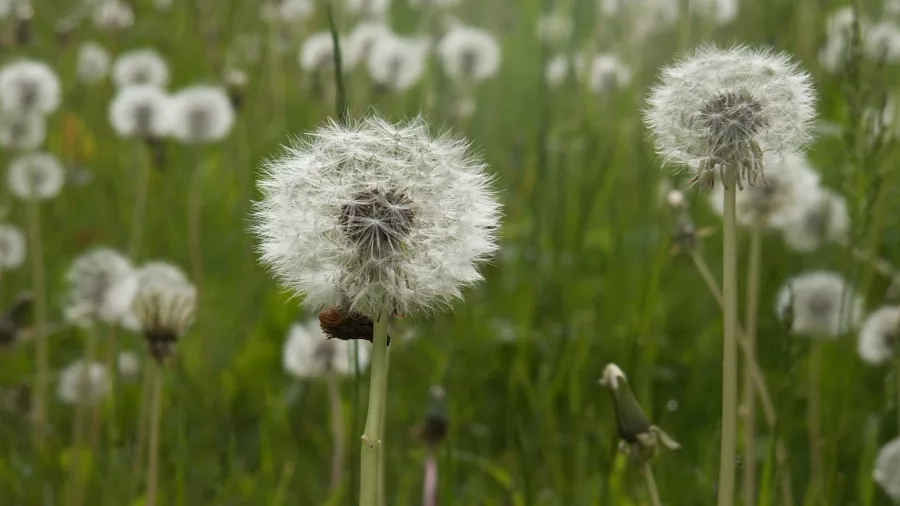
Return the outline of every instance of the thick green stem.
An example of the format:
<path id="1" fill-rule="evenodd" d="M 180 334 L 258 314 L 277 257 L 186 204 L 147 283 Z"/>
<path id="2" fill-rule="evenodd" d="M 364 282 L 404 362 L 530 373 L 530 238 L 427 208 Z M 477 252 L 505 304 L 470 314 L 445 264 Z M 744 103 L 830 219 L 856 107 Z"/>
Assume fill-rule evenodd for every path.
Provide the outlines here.
<path id="1" fill-rule="evenodd" d="M 812 494 L 812 504 L 817 504 L 822 497 L 821 492 L 823 484 L 822 439 L 821 386 L 820 382 L 821 374 L 821 366 L 823 349 L 820 340 L 816 339 L 812 344 L 808 364 L 808 400 L 807 398 L 810 471 L 810 494 Z"/>
<path id="2" fill-rule="evenodd" d="M 747 281 L 747 292 L 744 339 L 746 346 L 744 353 L 743 388 L 743 408 L 745 441 L 744 448 L 743 487 L 746 505 L 756 505 L 756 424 L 755 381 L 753 368 L 756 363 L 756 354 L 759 278 L 761 258 L 761 231 L 759 227 L 753 227 L 751 231 L 750 243 L 749 266 Z"/>
<path id="3" fill-rule="evenodd" d="M 130 248 L 130 256 L 132 260 L 136 260 L 139 255 L 144 225 L 146 218 L 148 196 L 150 175 L 150 168 L 147 162 L 147 157 L 142 153 L 143 145 L 141 142 L 136 142 L 134 148 L 134 155 L 133 162 L 136 173 L 135 184 L 134 207 L 132 219 L 131 239 Z"/>
<path id="4" fill-rule="evenodd" d="M 34 417 L 36 441 L 38 448 L 43 448 L 46 425 L 46 410 L 49 381 L 49 344 L 46 337 L 47 308 L 46 304 L 44 264 L 40 222 L 40 205 L 37 199 L 32 198 L 28 202 L 28 225 L 34 297 L 35 330 L 34 335 L 36 354 L 36 367 Z"/>
<path id="5" fill-rule="evenodd" d="M 340 391 L 339 379 L 336 374 L 330 373 L 327 378 L 328 395 L 331 412 L 332 444 L 332 454 L 331 471 L 330 492 L 332 496 L 337 493 L 343 480 L 344 463 L 346 448 L 345 428 L 342 401 Z"/>
<path id="6" fill-rule="evenodd" d="M 378 506 L 386 506 L 386 486 L 385 481 L 386 467 L 385 463 L 386 457 L 386 452 L 384 449 L 385 436 L 384 434 L 385 420 L 387 409 L 382 409 L 381 432 L 378 438 L 383 442 L 378 453 Z M 387 394 L 387 389 L 389 378 L 390 352 L 390 347 L 388 347 L 386 353 L 386 366 L 385 379 L 383 383 L 384 392 L 383 396 L 386 404 Z"/>
<path id="7" fill-rule="evenodd" d="M 148 448 L 147 483 L 147 492 L 145 506 L 156 506 L 158 495 L 159 457 L 160 430 L 164 376 L 163 366 L 157 363 L 153 373 L 153 387 L 150 424 L 150 436 Z"/>
<path id="8" fill-rule="evenodd" d="M 365 429 L 362 437 L 361 460 L 360 497 L 359 506 L 378 506 L 378 455 L 381 449 L 381 442 L 380 438 L 383 433 L 383 413 L 385 408 L 387 381 L 387 326 L 389 315 L 384 311 L 375 321 L 374 327 L 373 346 L 370 368 L 369 401 Z"/>
<path id="9" fill-rule="evenodd" d="M 724 334 L 723 353 L 722 422 L 718 492 L 718 506 L 732 506 L 734 502 L 736 443 L 737 387 L 737 282 L 736 214 L 735 200 L 737 191 L 733 168 L 729 167 L 725 170 L 724 181 L 727 185 L 724 194 L 723 268 L 723 294 Z"/>
<path id="10" fill-rule="evenodd" d="M 652 470 L 648 462 L 645 462 L 642 467 L 647 486 L 648 492 L 651 498 L 651 502 L 652 506 L 662 506 L 662 504 Z"/>

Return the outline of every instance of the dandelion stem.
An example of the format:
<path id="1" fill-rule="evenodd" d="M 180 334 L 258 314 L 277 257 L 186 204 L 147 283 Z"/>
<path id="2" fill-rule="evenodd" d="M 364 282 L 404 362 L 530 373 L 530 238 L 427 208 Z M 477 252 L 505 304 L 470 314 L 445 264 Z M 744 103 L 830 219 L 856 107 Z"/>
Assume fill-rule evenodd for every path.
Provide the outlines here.
<path id="1" fill-rule="evenodd" d="M 436 506 L 437 485 L 438 481 L 438 464 L 433 449 L 429 449 L 429 452 L 424 464 L 423 506 Z"/>
<path id="2" fill-rule="evenodd" d="M 197 288 L 197 299 L 202 301 L 203 286 L 202 225 L 202 208 L 203 204 L 202 197 L 204 170 L 202 162 L 194 171 L 192 182 L 189 186 L 188 205 L 188 241 L 194 281 Z"/>
<path id="3" fill-rule="evenodd" d="M 70 477 L 72 483 L 70 504 L 78 506 L 82 503 L 86 476 L 83 464 L 86 456 L 91 454 L 84 445 L 87 403 L 90 398 L 89 391 L 90 387 L 90 369 L 95 357 L 96 341 L 95 328 L 87 327 L 85 333 L 83 364 L 84 366 L 78 378 L 75 412 L 73 423 L 72 466 Z"/>
<path id="4" fill-rule="evenodd" d="M 148 405 L 153 373 L 149 368 L 145 367 L 142 373 L 143 378 L 140 399 L 140 404 L 138 418 L 137 434 L 132 462 L 132 471 L 129 486 L 129 493 L 132 497 L 136 490 L 139 478 L 141 474 L 141 466 L 144 461 L 143 452 L 147 429 Z"/>
<path id="5" fill-rule="evenodd" d="M 378 500 L 378 453 L 383 449 L 380 438 L 382 433 L 383 413 L 385 405 L 385 396 L 387 381 L 387 328 L 388 316 L 387 312 L 382 312 L 375 321 L 374 325 L 373 344 L 369 390 L 369 399 L 366 423 L 361 448 L 361 462 L 360 495 L 359 506 L 377 506 Z"/>
<path id="6" fill-rule="evenodd" d="M 47 314 L 45 288 L 45 279 L 40 221 L 40 208 L 39 201 L 35 198 L 28 200 L 28 227 L 31 253 L 32 281 L 34 292 L 34 298 L 36 365 L 34 418 L 36 442 L 39 449 L 43 449 L 46 424 L 46 410 L 49 381 L 49 344 L 46 338 L 46 328 Z"/>
<path id="7" fill-rule="evenodd" d="M 755 382 L 753 366 L 757 362 L 756 355 L 759 279 L 761 257 L 761 231 L 759 227 L 753 227 L 750 234 L 749 268 L 747 280 L 747 293 L 744 338 L 745 343 L 743 384 L 744 390 L 743 401 L 744 429 L 745 433 L 743 479 L 744 483 L 745 505 L 756 505 L 756 421 Z"/>
<path id="8" fill-rule="evenodd" d="M 116 415 L 118 380 L 118 333 L 115 325 L 108 326 L 109 334 L 106 353 L 106 365 L 110 380 L 110 419 L 109 428 L 114 431 L 117 430 Z"/>
<path id="9" fill-rule="evenodd" d="M 810 476 L 810 492 L 812 496 L 812 504 L 816 504 L 821 498 L 821 488 L 823 484 L 823 473 L 821 444 L 822 440 L 821 395 L 820 389 L 821 365 L 823 351 L 821 343 L 817 340 L 812 344 L 808 364 L 808 396 L 807 403 L 808 413 Z"/>
<path id="10" fill-rule="evenodd" d="M 349 113 L 347 99 L 346 86 L 344 81 L 342 55 L 338 29 L 336 23 L 334 12 L 333 2 L 329 0 L 327 3 L 327 14 L 330 32 L 334 49 L 332 53 L 336 93 L 336 106 L 339 123 L 343 125 L 347 124 L 348 117 Z"/>
<path id="11" fill-rule="evenodd" d="M 136 181 L 132 227 L 132 233 L 130 247 L 130 258 L 135 261 L 139 255 L 144 224 L 146 217 L 150 175 L 150 168 L 147 162 L 147 157 L 143 155 L 142 151 L 143 147 L 141 142 L 136 142 L 134 148 L 134 156 L 133 161 L 136 174 L 135 182 Z"/>
<path id="12" fill-rule="evenodd" d="M 662 506 L 662 504 L 651 467 L 648 462 L 645 462 L 642 467 L 643 472 L 646 482 L 649 495 L 650 494 L 652 506 Z"/>
<path id="13" fill-rule="evenodd" d="M 158 477 L 159 455 L 160 429 L 163 389 L 164 383 L 163 368 L 161 364 L 157 364 L 152 373 L 153 377 L 153 387 L 150 426 L 150 435 L 148 451 L 147 484 L 147 492 L 145 506 L 156 506 L 158 494 Z"/>
<path id="14" fill-rule="evenodd" d="M 378 454 L 378 506 L 386 506 L 385 464 L 386 456 L 386 451 L 384 451 L 384 442 L 385 438 L 384 431 L 386 413 L 387 409 L 383 409 L 381 415 L 381 431 L 378 438 L 382 442 Z M 390 351 L 389 346 L 386 351 L 385 362 L 386 362 L 385 373 L 385 378 L 383 384 L 383 397 L 386 406 L 387 394 L 387 387 L 389 379 Z"/>
<path id="15" fill-rule="evenodd" d="M 718 506 L 730 506 L 734 504 L 736 441 L 737 389 L 737 264 L 736 237 L 736 185 L 733 168 L 729 165 L 724 172 L 724 182 L 727 182 L 724 194 L 723 268 L 723 305 L 724 322 L 722 408 L 722 423 L 718 493 Z"/>
<path id="16" fill-rule="evenodd" d="M 339 489 L 343 479 L 344 461 L 346 449 L 345 430 L 342 401 L 340 390 L 339 380 L 336 374 L 332 373 L 327 376 L 328 397 L 331 410 L 332 446 L 331 476 L 330 489 L 332 497 Z"/>

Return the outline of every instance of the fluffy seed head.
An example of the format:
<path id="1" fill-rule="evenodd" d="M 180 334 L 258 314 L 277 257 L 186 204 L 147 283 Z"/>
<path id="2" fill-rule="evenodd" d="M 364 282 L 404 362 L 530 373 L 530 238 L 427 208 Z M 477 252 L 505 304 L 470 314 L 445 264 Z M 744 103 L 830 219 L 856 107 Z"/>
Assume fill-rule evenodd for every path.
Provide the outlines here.
<path id="1" fill-rule="evenodd" d="M 12 160 L 8 169 L 7 180 L 10 190 L 15 196 L 26 200 L 30 199 L 45 200 L 53 198 L 61 191 L 65 181 L 65 175 L 63 167 L 56 157 L 47 153 L 30 153 L 21 155 Z"/>
<path id="2" fill-rule="evenodd" d="M 431 7 L 439 9 L 449 9 L 458 6 L 461 0 L 409 0 L 409 5 L 416 8 L 427 7 Z"/>
<path id="3" fill-rule="evenodd" d="M 5 224 L 0 224 L 0 271 L 19 268 L 24 262 L 26 255 L 26 243 L 24 235 L 21 230 L 14 226 Z"/>
<path id="4" fill-rule="evenodd" d="M 57 109 L 61 100 L 61 86 L 56 72 L 45 63 L 33 60 L 19 60 L 7 64 L 0 68 L 0 108 L 9 111 L 24 111 L 49 114 Z"/>
<path id="5" fill-rule="evenodd" d="M 347 68 L 352 68 L 363 62 L 368 62 L 375 49 L 383 40 L 395 37 L 389 26 L 383 21 L 364 21 L 357 24 L 347 37 L 345 44 L 342 44 L 342 55 L 345 59 L 344 64 Z"/>
<path id="6" fill-rule="evenodd" d="M 174 137 L 188 144 L 200 144 L 216 142 L 225 138 L 229 133 L 235 121 L 235 115 L 233 107 L 226 91 L 222 87 L 214 86 L 198 85 L 184 89 L 172 97 L 171 132 Z"/>
<path id="7" fill-rule="evenodd" d="M 312 0 L 277 0 L 273 2 L 267 2 L 262 9 L 262 19 L 268 22 L 274 22 L 289 23 L 307 21 L 315 12 L 315 2 Z"/>
<path id="8" fill-rule="evenodd" d="M 292 146 L 279 158 L 268 162 L 260 186 L 264 198 L 257 204 L 254 229 L 260 238 L 261 258 L 281 281 L 304 297 L 311 308 L 340 307 L 377 318 L 384 310 L 408 314 L 430 309 L 461 297 L 461 288 L 482 279 L 476 267 L 496 251 L 495 233 L 499 225 L 499 206 L 493 195 L 483 162 L 468 153 L 468 142 L 446 135 L 432 138 L 424 121 L 418 118 L 395 125 L 375 116 L 344 126 L 330 122 Z"/>
<path id="9" fill-rule="evenodd" d="M 163 267 L 161 263 L 155 263 L 150 266 L 144 266 L 138 274 L 138 288 L 133 300 L 131 309 L 141 331 L 146 339 L 151 355 L 160 363 L 165 362 L 174 352 L 176 344 L 187 332 L 194 321 L 197 308 L 197 298 L 196 289 L 184 275 L 170 266 Z"/>
<path id="10" fill-rule="evenodd" d="M 352 374 L 355 370 L 355 364 L 353 358 L 353 349 L 357 341 L 345 341 L 326 337 L 322 331 L 317 320 L 311 320 L 303 324 L 299 323 L 292 325 L 283 349 L 283 365 L 286 372 L 298 378 L 310 378 L 321 377 L 331 373 L 344 376 Z M 360 369 L 364 369 L 368 363 L 372 345 L 365 343 L 358 343 Z"/>
<path id="11" fill-rule="evenodd" d="M 319 32 L 312 35 L 305 40 L 301 48 L 299 59 L 301 69 L 308 72 L 318 71 L 332 68 L 333 64 L 334 50 L 334 46 L 331 34 L 328 32 Z"/>
<path id="12" fill-rule="evenodd" d="M 798 202 L 799 212 L 792 214 L 792 218 L 780 225 L 783 237 L 787 246 L 796 252 L 805 253 L 812 252 L 828 242 L 834 242 L 840 244 L 846 243 L 851 223 L 846 200 L 842 195 L 826 188 L 818 188 L 817 191 L 810 191 Z"/>
<path id="13" fill-rule="evenodd" d="M 123 87 L 140 84 L 151 85 L 164 88 L 169 82 L 169 72 L 168 65 L 163 57 L 156 51 L 152 49 L 140 49 L 123 54 L 116 59 L 113 68 L 113 79 L 117 87 Z"/>
<path id="14" fill-rule="evenodd" d="M 31 151 L 36 149 L 42 145 L 46 138 L 46 123 L 43 117 L 39 113 L 31 112 L 0 112 L 0 146 L 12 150 Z"/>
<path id="15" fill-rule="evenodd" d="M 897 341 L 900 336 L 900 308 L 891 306 L 878 309 L 869 315 L 864 322 L 858 335 L 857 349 L 860 356 L 864 361 L 874 365 L 880 365 L 890 360 L 894 355 Z"/>
<path id="16" fill-rule="evenodd" d="M 403 91 L 408 89 L 418 82 L 425 70 L 428 47 L 427 41 L 417 39 L 394 36 L 386 36 L 372 50 L 367 61 L 369 73 L 374 82 L 395 91 Z"/>
<path id="17" fill-rule="evenodd" d="M 737 184 L 747 180 L 751 185 L 762 184 L 763 177 L 763 152 L 783 153 L 797 150 L 809 140 L 809 127 L 815 116 L 815 95 L 810 76 L 798 68 L 786 54 L 740 46 L 723 49 L 706 45 L 675 64 L 663 69 L 661 82 L 651 90 L 644 118 L 664 164 L 688 169 L 694 174 L 694 180 L 709 184 L 714 181 L 715 173 L 727 164 L 734 168 Z"/>
<path id="18" fill-rule="evenodd" d="M 570 38 L 574 29 L 572 17 L 561 11 L 554 11 L 540 17 L 537 24 L 537 34 L 539 39 L 553 46 L 557 46 L 565 44 Z"/>
<path id="19" fill-rule="evenodd" d="M 62 402 L 71 405 L 80 404 L 93 407 L 103 401 L 109 394 L 111 390 L 110 378 L 106 367 L 97 361 L 89 363 L 82 360 L 75 361 L 60 372 L 57 395 Z"/>
<path id="20" fill-rule="evenodd" d="M 163 137 L 167 134 L 172 123 L 172 108 L 170 98 L 165 91 L 155 85 L 133 85 L 120 88 L 110 105 L 109 114 L 110 121 L 114 129 L 119 136 L 125 138 L 137 138 L 150 139 Z"/>
<path id="21" fill-rule="evenodd" d="M 386 16 L 390 8 L 391 0 L 345 0 L 345 5 L 348 12 L 352 14 L 374 18 L 382 18 Z"/>
<path id="22" fill-rule="evenodd" d="M 731 23 L 737 16 L 739 12 L 738 0 L 690 0 L 690 10 L 706 18 L 711 19 L 718 25 L 725 25 Z"/>
<path id="23" fill-rule="evenodd" d="M 632 76 L 630 68 L 622 62 L 617 55 L 609 53 L 595 55 L 591 62 L 588 77 L 588 86 L 590 90 L 597 94 L 603 94 L 626 87 L 630 84 Z"/>
<path id="24" fill-rule="evenodd" d="M 497 74 L 501 60 L 501 49 L 494 36 L 485 30 L 467 26 L 457 26 L 450 29 L 441 39 L 438 44 L 437 49 L 445 73 L 453 80 L 465 82 L 477 82 L 485 80 Z"/>
<path id="25" fill-rule="evenodd" d="M 120 30 L 133 27 L 134 21 L 134 12 L 130 5 L 120 0 L 102 0 L 93 7 L 92 19 L 96 27 L 101 29 Z"/>
<path id="26" fill-rule="evenodd" d="M 839 274 L 825 271 L 812 271 L 794 277 L 787 281 L 778 292 L 776 308 L 777 313 L 782 320 L 791 320 L 790 331 L 794 334 L 822 338 L 836 337 L 856 328 L 863 314 L 863 299 Z"/>
<path id="27" fill-rule="evenodd" d="M 900 26 L 896 23 L 892 21 L 884 20 L 869 27 L 865 34 L 864 47 L 865 56 L 874 61 L 889 63 L 895 63 L 900 61 Z"/>
<path id="28" fill-rule="evenodd" d="M 77 76 L 83 82 L 91 84 L 99 82 L 106 78 L 109 73 L 111 62 L 111 57 L 108 51 L 102 46 L 94 42 L 85 42 L 79 46 L 77 65 Z"/>
<path id="29" fill-rule="evenodd" d="M 880 450 L 875 463 L 873 474 L 874 481 L 879 484 L 884 491 L 886 495 L 896 502 L 900 500 L 900 480 L 896 477 L 900 476 L 900 438 L 895 438 L 883 446 Z"/>
<path id="30" fill-rule="evenodd" d="M 89 326 L 99 321 L 109 324 L 119 322 L 127 314 L 131 307 L 131 303 L 138 286 L 136 275 L 130 261 L 118 252 L 108 248 L 97 248 L 76 258 L 66 274 L 67 291 L 65 313 L 67 320 L 80 326 Z"/>
<path id="31" fill-rule="evenodd" d="M 138 378 L 141 370 L 141 360 L 139 355 L 133 351 L 126 350 L 119 353 L 117 357 L 117 369 L 120 376 L 127 380 L 134 380 Z"/>

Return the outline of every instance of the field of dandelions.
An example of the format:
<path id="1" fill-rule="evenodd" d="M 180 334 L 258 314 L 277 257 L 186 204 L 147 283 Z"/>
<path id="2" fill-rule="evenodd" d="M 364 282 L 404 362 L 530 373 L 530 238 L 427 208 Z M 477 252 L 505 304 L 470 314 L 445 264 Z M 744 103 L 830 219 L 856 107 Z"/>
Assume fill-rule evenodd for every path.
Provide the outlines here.
<path id="1" fill-rule="evenodd" d="M 0 0 L 0 504 L 5 506 L 310 505 L 408 506 L 881 505 L 900 503 L 900 174 L 900 0 L 111 0 Z"/>

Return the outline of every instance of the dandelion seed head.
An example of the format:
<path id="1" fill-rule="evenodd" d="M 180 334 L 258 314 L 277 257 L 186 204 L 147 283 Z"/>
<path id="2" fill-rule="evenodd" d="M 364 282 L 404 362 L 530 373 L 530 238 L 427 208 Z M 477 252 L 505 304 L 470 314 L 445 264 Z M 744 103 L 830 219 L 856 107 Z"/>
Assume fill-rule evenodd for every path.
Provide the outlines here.
<path id="1" fill-rule="evenodd" d="M 552 46 L 558 46 L 564 44 L 571 38 L 574 27 L 572 17 L 561 11 L 554 11 L 543 15 L 539 18 L 536 31 L 539 39 Z"/>
<path id="2" fill-rule="evenodd" d="M 79 45 L 76 67 L 76 73 L 78 77 L 82 82 L 90 84 L 99 82 L 106 78 L 109 73 L 111 65 L 111 57 L 108 51 L 100 44 L 93 42 L 86 42 Z"/>
<path id="3" fill-rule="evenodd" d="M 389 12 L 391 4 L 391 0 L 345 0 L 345 6 L 348 12 L 354 15 L 372 18 L 384 18 Z"/>
<path id="4" fill-rule="evenodd" d="M 418 118 L 394 125 L 374 116 L 343 127 L 332 121 L 286 149 L 283 157 L 267 162 L 260 186 L 264 198 L 256 204 L 254 232 L 259 236 L 261 259 L 282 282 L 304 298 L 310 308 L 342 307 L 375 318 L 388 309 L 403 314 L 427 311 L 461 297 L 461 289 L 482 280 L 477 268 L 497 250 L 495 234 L 499 224 L 499 209 L 483 162 L 470 154 L 468 142 L 446 135 L 432 138 L 424 121 Z"/>
<path id="5" fill-rule="evenodd" d="M 22 266 L 26 257 L 26 241 L 24 235 L 20 229 L 14 226 L 6 224 L 0 224 L 0 271 L 16 269 Z"/>
<path id="6" fill-rule="evenodd" d="M 313 0 L 276 0 L 265 3 L 262 8 L 262 19 L 268 22 L 275 22 L 290 23 L 306 21 L 312 17 L 315 12 L 315 4 Z"/>
<path id="7" fill-rule="evenodd" d="M 102 0 L 93 7 L 92 19 L 95 26 L 100 29 L 121 30 L 131 28 L 134 23 L 134 12 L 129 4 L 119 0 Z"/>
<path id="8" fill-rule="evenodd" d="M 164 362 L 174 353 L 177 343 L 187 332 L 194 321 L 197 309 L 197 289 L 183 275 L 177 276 L 170 266 L 164 267 L 158 263 L 154 263 L 152 269 L 144 267 L 138 274 L 138 287 L 132 302 L 131 310 L 148 345 L 151 356 L 159 362 Z M 161 275 L 153 276 L 154 271 Z"/>
<path id="9" fill-rule="evenodd" d="M 833 338 L 856 328 L 863 314 L 863 299 L 839 274 L 826 271 L 812 271 L 790 278 L 780 289 L 777 296 L 776 311 L 780 319 L 784 320 L 786 315 L 792 315 L 791 333 L 818 338 Z"/>
<path id="10" fill-rule="evenodd" d="M 815 116 L 816 97 L 810 76 L 798 68 L 785 54 L 739 46 L 723 49 L 705 45 L 675 64 L 663 69 L 661 82 L 651 90 L 644 118 L 664 164 L 688 169 L 693 173 L 695 181 L 711 182 L 725 164 L 734 167 L 736 182 L 746 181 L 753 185 L 760 184 L 766 176 L 763 172 L 763 153 L 768 152 L 779 154 L 799 150 L 810 138 L 810 126 Z"/>
<path id="11" fill-rule="evenodd" d="M 11 150 L 32 151 L 40 147 L 46 139 L 46 122 L 41 114 L 30 112 L 0 112 L 0 146 Z"/>
<path id="12" fill-rule="evenodd" d="M 102 402 L 111 393 L 111 385 L 109 375 L 105 366 L 98 362 L 86 362 L 81 359 L 72 363 L 61 371 L 57 388 L 57 396 L 64 404 L 93 406 Z"/>
<path id="13" fill-rule="evenodd" d="M 695 13 L 712 20 L 718 25 L 722 26 L 730 23 L 735 20 L 739 12 L 738 0 L 690 0 L 690 10 Z"/>
<path id="14" fill-rule="evenodd" d="M 32 112 L 47 114 L 54 112 L 59 106 L 61 99 L 61 87 L 59 79 L 55 71 L 45 63 L 33 60 L 17 60 L 0 67 L 0 108 L 7 111 Z"/>
<path id="15" fill-rule="evenodd" d="M 445 33 L 438 43 L 437 50 L 445 73 L 453 80 L 465 82 L 477 82 L 485 80 L 497 74 L 501 61 L 501 49 L 495 37 L 488 31 L 478 28 L 460 25 L 452 28 Z"/>
<path id="16" fill-rule="evenodd" d="M 874 481 L 879 484 L 885 493 L 894 501 L 900 501 L 900 482 L 897 478 L 900 473 L 900 438 L 895 438 L 883 446 L 880 450 L 876 459 L 873 474 Z"/>
<path id="17" fill-rule="evenodd" d="M 796 252 L 807 253 L 814 251 L 826 243 L 831 242 L 842 244 L 846 242 L 851 224 L 846 199 L 834 191 L 824 188 L 820 188 L 816 191 L 808 191 L 799 202 L 799 212 L 780 225 L 783 237 L 787 246 Z"/>
<path id="18" fill-rule="evenodd" d="M 367 62 L 375 52 L 377 46 L 383 41 L 396 37 L 386 23 L 382 21 L 363 21 L 356 25 L 347 37 L 345 45 L 342 45 L 344 61 L 344 65 L 348 68 L 352 68 L 361 63 Z M 331 65 L 331 61 L 322 65 Z M 329 41 L 332 39 L 329 33 Z M 329 48 L 329 59 L 331 57 Z"/>
<path id="19" fill-rule="evenodd" d="M 358 354 L 360 370 L 365 369 L 369 361 L 372 346 L 368 343 L 351 340 L 329 339 L 320 328 L 318 320 L 311 320 L 305 323 L 292 324 L 283 348 L 283 366 L 286 372 L 300 379 L 322 377 L 328 374 L 334 374 L 345 376 L 353 374 L 355 370 L 353 348 L 358 343 Z"/>
<path id="20" fill-rule="evenodd" d="M 171 134 L 176 138 L 188 144 L 202 144 L 220 141 L 226 137 L 230 132 L 235 120 L 235 115 L 233 107 L 226 91 L 220 86 L 197 85 L 182 90 L 171 97 Z"/>
<path id="21" fill-rule="evenodd" d="M 863 323 L 859 332 L 857 344 L 858 353 L 863 360 L 873 365 L 881 365 L 890 360 L 894 355 L 896 346 L 900 337 L 900 308 L 892 306 L 880 308 L 869 315 Z"/>
<path id="22" fill-rule="evenodd" d="M 580 55 L 556 55 L 548 61 L 545 70 L 545 78 L 548 84 L 552 87 L 556 87 L 564 83 L 573 72 L 576 78 L 582 76 L 587 65 L 584 57 Z"/>
<path id="23" fill-rule="evenodd" d="M 113 68 L 113 79 L 118 88 L 140 84 L 157 86 L 163 88 L 169 83 L 169 71 L 167 62 L 157 51 L 148 48 L 131 51 L 123 54 L 116 59 Z"/>
<path id="24" fill-rule="evenodd" d="M 456 7 L 460 4 L 460 0 L 409 0 L 409 6 L 416 8 L 431 7 L 439 9 L 450 9 Z"/>
<path id="25" fill-rule="evenodd" d="M 152 139 L 161 138 L 167 135 L 172 124 L 173 110 L 170 98 L 162 88 L 151 85 L 132 85 L 120 88 L 110 105 L 109 114 L 111 124 L 118 135 L 124 138 L 133 138 Z"/>
<path id="26" fill-rule="evenodd" d="M 603 94 L 626 87 L 630 84 L 632 76 L 630 68 L 624 64 L 617 55 L 609 53 L 603 53 L 597 55 L 592 59 L 588 76 L 588 88 L 593 92 L 597 94 Z"/>
<path id="27" fill-rule="evenodd" d="M 53 198 L 61 191 L 65 181 L 65 174 L 62 165 L 56 157 L 47 153 L 28 153 L 16 157 L 10 163 L 7 175 L 7 183 L 12 194 L 19 198 L 26 200 L 30 199 L 45 200 Z"/>
<path id="28" fill-rule="evenodd" d="M 119 322 L 128 312 L 138 285 L 134 269 L 130 261 L 117 251 L 107 248 L 97 248 L 77 257 L 66 273 L 67 292 L 64 313 L 68 321 L 80 326 L 87 327 L 99 322 L 110 324 Z"/>
<path id="29" fill-rule="evenodd" d="M 319 71 L 333 68 L 334 46 L 331 33 L 327 32 L 319 32 L 308 37 L 304 42 L 301 49 L 299 60 L 300 65 L 303 70 L 308 72 Z"/>
<path id="30" fill-rule="evenodd" d="M 128 350 L 118 353 L 117 358 L 117 369 L 120 376 L 127 380 L 134 380 L 138 378 L 141 370 L 141 360 L 139 355 L 133 351 Z"/>
<path id="31" fill-rule="evenodd" d="M 864 52 L 866 57 L 874 61 L 889 63 L 895 63 L 900 61 L 900 26 L 893 21 L 885 20 L 874 24 L 867 29 L 864 38 Z"/>
<path id="32" fill-rule="evenodd" d="M 403 91 L 409 89 L 420 80 L 425 70 L 428 47 L 428 42 L 424 40 L 394 36 L 387 36 L 374 47 L 367 60 L 369 74 L 375 83 L 383 85 L 395 91 Z"/>

